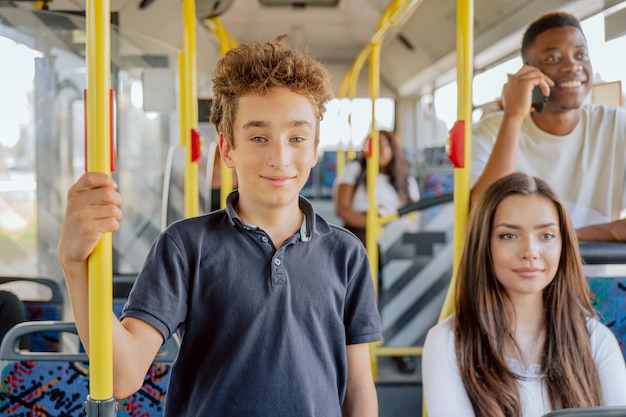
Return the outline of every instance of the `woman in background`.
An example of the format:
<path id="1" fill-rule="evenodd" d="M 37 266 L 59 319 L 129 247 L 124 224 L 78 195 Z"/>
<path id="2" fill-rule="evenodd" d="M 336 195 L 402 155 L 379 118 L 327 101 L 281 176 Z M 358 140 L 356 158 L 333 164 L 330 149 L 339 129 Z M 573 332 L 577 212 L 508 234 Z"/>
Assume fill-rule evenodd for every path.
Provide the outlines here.
<path id="1" fill-rule="evenodd" d="M 418 201 L 420 197 L 417 181 L 410 175 L 408 163 L 405 156 L 399 139 L 395 132 L 379 131 L 380 136 L 379 157 L 379 172 L 376 182 L 376 190 L 377 210 L 380 217 L 396 212 L 401 207 Z M 371 137 L 364 142 L 364 149 L 359 158 L 348 163 L 344 171 L 335 181 L 335 207 L 336 213 L 344 222 L 344 227 L 352 232 L 365 244 L 366 213 L 368 208 L 368 199 L 366 183 L 366 150 L 370 148 Z M 404 373 L 413 373 L 416 368 L 415 358 L 408 356 L 394 358 L 399 370 Z"/>
<path id="2" fill-rule="evenodd" d="M 381 217 L 394 212 L 403 206 L 418 201 L 420 197 L 416 180 L 410 175 L 409 166 L 396 133 L 389 131 L 380 131 L 379 162 L 379 173 L 376 183 L 376 195 L 378 212 Z M 366 214 L 368 207 L 368 200 L 366 182 L 366 154 L 364 150 L 359 158 L 347 164 L 344 171 L 335 181 L 335 207 L 336 213 L 344 222 L 344 226 L 360 238 L 365 243 Z M 367 138 L 363 149 L 368 149 L 371 138 Z"/>

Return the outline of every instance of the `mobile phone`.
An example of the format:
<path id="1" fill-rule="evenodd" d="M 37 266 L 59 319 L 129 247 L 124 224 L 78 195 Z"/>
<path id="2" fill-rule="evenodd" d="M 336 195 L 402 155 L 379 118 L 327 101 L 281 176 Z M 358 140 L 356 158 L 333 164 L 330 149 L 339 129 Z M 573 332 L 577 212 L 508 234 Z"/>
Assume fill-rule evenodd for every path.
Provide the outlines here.
<path id="1" fill-rule="evenodd" d="M 535 86 L 532 92 L 532 107 L 534 108 L 537 113 L 541 113 L 548 98 L 548 96 L 543 95 L 543 92 L 539 86 Z"/>

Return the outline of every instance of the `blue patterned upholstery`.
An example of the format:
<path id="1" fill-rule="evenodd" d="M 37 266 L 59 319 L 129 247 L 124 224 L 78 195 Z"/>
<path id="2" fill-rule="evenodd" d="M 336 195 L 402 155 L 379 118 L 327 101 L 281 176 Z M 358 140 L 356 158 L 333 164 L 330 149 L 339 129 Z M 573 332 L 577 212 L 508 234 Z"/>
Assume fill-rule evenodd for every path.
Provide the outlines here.
<path id="1" fill-rule="evenodd" d="M 85 415 L 83 405 L 89 393 L 89 366 L 87 362 L 75 361 L 23 361 L 10 363 L 2 369 L 0 385 L 0 416 L 29 417 L 33 415 L 67 417 Z M 160 363 L 152 365 L 141 389 L 128 398 L 120 401 L 117 416 L 162 416 L 165 397 L 169 377 L 170 365 Z"/>
<path id="2" fill-rule="evenodd" d="M 53 352 L 33 354 L 28 352 L 16 352 L 15 347 L 19 336 L 36 329 L 46 329 L 50 327 L 56 331 L 75 331 L 75 323 L 59 322 L 49 322 L 35 323 L 31 322 L 18 325 L 8 333 L 0 351 L 0 359 L 3 365 L 0 375 L 0 416 L 27 417 L 35 415 L 64 417 L 85 416 L 83 405 L 89 393 L 89 366 L 87 356 L 83 353 L 70 354 Z M 143 387 L 131 396 L 118 402 L 117 416 L 140 417 L 162 416 L 167 386 L 169 381 L 171 367 L 178 351 L 178 340 L 172 339 L 166 345 L 165 353 L 156 357 L 145 378 Z"/>
<path id="3" fill-rule="evenodd" d="M 589 277 L 588 279 L 592 295 L 592 301 L 594 306 L 601 321 L 611 329 L 616 336 L 626 360 L 626 277 Z"/>

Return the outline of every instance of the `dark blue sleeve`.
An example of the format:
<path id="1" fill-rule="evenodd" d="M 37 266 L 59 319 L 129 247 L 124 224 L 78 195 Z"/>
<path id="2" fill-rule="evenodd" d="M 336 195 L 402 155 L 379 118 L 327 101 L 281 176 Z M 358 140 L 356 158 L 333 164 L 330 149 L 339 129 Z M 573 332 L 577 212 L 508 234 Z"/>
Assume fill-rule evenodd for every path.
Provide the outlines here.
<path id="1" fill-rule="evenodd" d="M 132 317 L 146 322 L 156 328 L 166 341 L 183 324 L 187 313 L 188 288 L 190 269 L 180 240 L 176 240 L 166 231 L 159 236 L 151 248 L 144 264 L 130 293 L 121 318 Z"/>
<path id="2" fill-rule="evenodd" d="M 378 309 L 367 254 L 360 243 L 354 238 L 354 242 L 358 242 L 357 249 L 349 259 L 348 271 L 350 271 L 350 275 L 346 294 L 344 319 L 346 331 L 346 344 L 352 344 L 367 343 L 381 340 L 382 336 L 380 315 Z"/>

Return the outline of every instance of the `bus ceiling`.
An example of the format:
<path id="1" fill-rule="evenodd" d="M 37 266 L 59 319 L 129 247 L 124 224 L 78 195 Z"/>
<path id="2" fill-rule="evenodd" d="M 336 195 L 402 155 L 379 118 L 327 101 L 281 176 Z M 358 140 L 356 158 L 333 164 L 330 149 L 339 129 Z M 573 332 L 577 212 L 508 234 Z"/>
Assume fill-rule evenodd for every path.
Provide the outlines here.
<path id="1" fill-rule="evenodd" d="M 246 43 L 270 39 L 282 33 L 290 34 L 292 44 L 305 48 L 328 65 L 337 84 L 345 75 L 361 50 L 375 32 L 383 12 L 389 4 L 388 0 L 196 0 L 196 10 L 200 22 L 197 39 L 197 66 L 199 76 L 209 80 L 213 65 L 219 57 L 219 45 L 207 26 L 207 18 L 218 15 L 222 24 L 239 43 Z M 455 79 L 456 18 L 457 0 L 419 0 L 412 3 L 409 11 L 385 38 L 380 61 L 381 83 L 384 95 L 400 98 L 419 96 Z M 518 53 L 522 32 L 532 20 L 547 12 L 559 9 L 570 12 L 582 19 L 617 5 L 624 0 L 553 0 L 548 2 L 544 0 L 474 0 L 474 71 L 480 71 Z M 164 0 L 111 0 L 111 11 L 120 13 L 120 30 L 135 32 L 178 49 L 182 47 L 182 25 L 180 1 Z M 72 0 L 54 0 L 47 3 L 50 11 L 79 10 L 85 3 Z M 358 95 L 367 95 L 367 70 L 359 84 Z M 12 6 L 33 8 L 34 1 L 12 1 Z M 624 19 L 616 18 L 610 28 L 619 33 Z"/>

